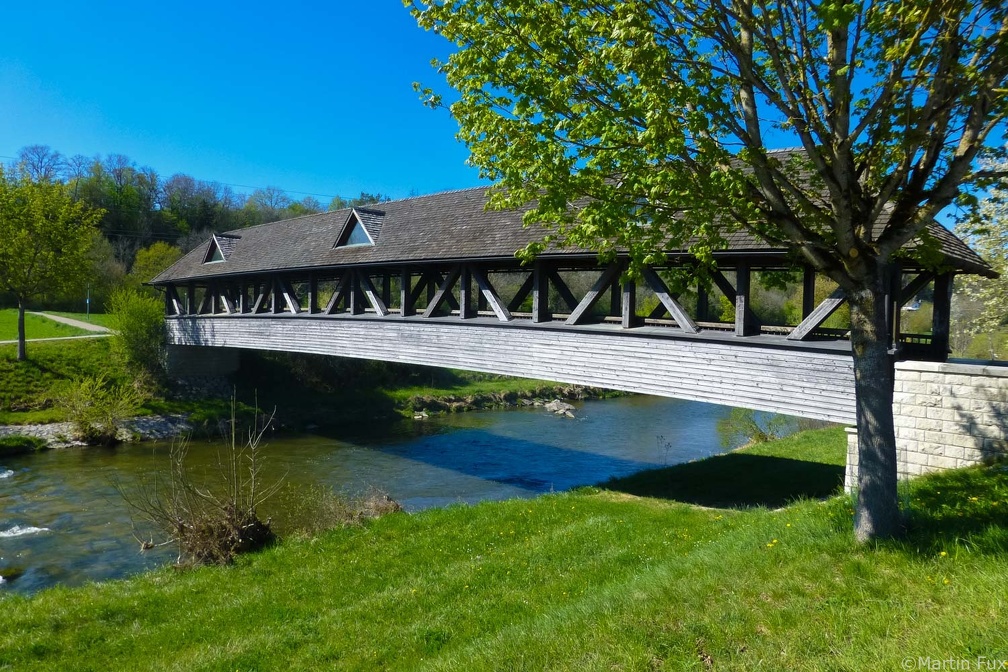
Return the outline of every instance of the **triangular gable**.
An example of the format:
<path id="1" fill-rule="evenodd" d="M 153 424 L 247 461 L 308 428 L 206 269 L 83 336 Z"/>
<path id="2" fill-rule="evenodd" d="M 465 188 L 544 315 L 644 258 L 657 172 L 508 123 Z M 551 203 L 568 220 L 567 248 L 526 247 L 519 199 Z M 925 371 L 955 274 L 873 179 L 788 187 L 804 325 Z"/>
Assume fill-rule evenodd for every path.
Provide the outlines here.
<path id="1" fill-rule="evenodd" d="M 374 245 L 377 231 L 380 226 L 380 219 L 385 214 L 368 211 L 360 211 L 353 208 L 343 226 L 335 244 L 333 248 L 362 245 Z M 376 219 L 378 226 L 366 226 Z"/>
<path id="2" fill-rule="evenodd" d="M 239 237 L 233 236 L 218 235 L 214 234 L 210 240 L 202 263 L 218 263 L 226 261 L 228 257 L 233 250 Z"/>

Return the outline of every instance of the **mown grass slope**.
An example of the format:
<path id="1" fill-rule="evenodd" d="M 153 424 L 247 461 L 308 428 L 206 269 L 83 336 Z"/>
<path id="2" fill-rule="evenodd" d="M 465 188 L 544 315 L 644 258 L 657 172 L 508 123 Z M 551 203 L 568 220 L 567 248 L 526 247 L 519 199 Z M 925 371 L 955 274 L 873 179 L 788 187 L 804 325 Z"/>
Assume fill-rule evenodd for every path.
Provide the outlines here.
<path id="1" fill-rule="evenodd" d="M 996 465 L 917 480 L 904 494 L 913 511 L 907 540 L 862 547 L 852 541 L 849 499 L 803 500 L 786 508 L 701 508 L 676 501 L 680 482 L 671 477 L 662 497 L 638 497 L 612 489 L 589 489 L 544 497 L 389 516 L 360 527 L 333 531 L 316 538 L 291 539 L 229 567 L 181 571 L 168 568 L 125 581 L 0 598 L 0 668 L 32 670 L 289 670 L 293 669 L 566 670 L 897 670 L 907 657 L 1008 659 L 1008 565 L 1008 471 Z M 794 441 L 785 440 L 748 453 L 766 459 L 750 467 L 773 472 L 778 456 L 819 465 L 796 454 Z M 843 449 L 843 433 L 820 433 L 820 455 L 833 464 Z"/>
<path id="2" fill-rule="evenodd" d="M 33 339 L 63 337 L 86 335 L 91 333 L 83 329 L 64 324 L 30 313 L 25 314 L 25 331 L 27 339 Z M 0 309 L 0 341 L 14 340 L 18 338 L 17 319 L 18 309 Z"/>

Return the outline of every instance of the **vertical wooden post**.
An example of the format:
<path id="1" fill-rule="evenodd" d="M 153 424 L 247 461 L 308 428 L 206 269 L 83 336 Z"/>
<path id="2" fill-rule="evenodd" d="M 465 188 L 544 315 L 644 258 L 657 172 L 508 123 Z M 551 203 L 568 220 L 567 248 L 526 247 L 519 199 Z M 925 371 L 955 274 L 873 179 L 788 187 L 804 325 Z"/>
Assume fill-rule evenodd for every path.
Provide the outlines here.
<path id="1" fill-rule="evenodd" d="M 945 273 L 935 277 L 933 295 L 934 299 L 932 321 L 932 353 L 937 361 L 945 361 L 948 356 L 950 337 L 950 317 L 953 286 L 952 273 Z"/>
<path id="2" fill-rule="evenodd" d="M 698 281 L 697 286 L 697 304 L 696 317 L 697 321 L 709 321 L 709 294 L 706 287 L 703 283 Z"/>
<path id="3" fill-rule="evenodd" d="M 740 262 L 736 269 L 735 336 L 749 336 L 759 334 L 751 307 L 750 295 L 751 283 L 751 270 L 748 262 Z"/>
<path id="4" fill-rule="evenodd" d="M 887 287 L 886 306 L 886 314 L 890 343 L 890 348 L 898 348 L 900 343 L 902 295 L 902 270 L 898 264 L 893 264 L 890 269 Z"/>
<path id="5" fill-rule="evenodd" d="M 476 293 L 477 305 L 476 309 L 478 314 L 479 312 L 488 310 L 488 302 L 486 297 L 482 291 L 477 290 Z M 484 273 L 484 278 L 489 274 Z"/>
<path id="6" fill-rule="evenodd" d="M 237 311 L 239 314 L 243 314 L 247 312 L 248 305 L 247 288 L 247 282 L 241 281 L 238 285 L 238 293 L 237 302 L 238 300 Z"/>
<path id="7" fill-rule="evenodd" d="M 467 265 L 463 265 L 461 269 L 459 284 L 459 315 L 461 319 L 467 319 L 475 316 L 472 303 L 472 277 L 470 269 Z"/>
<path id="8" fill-rule="evenodd" d="M 308 281 L 308 314 L 315 314 L 319 312 L 318 301 L 318 279 L 315 273 L 310 273 Z"/>
<path id="9" fill-rule="evenodd" d="M 191 282 L 187 285 L 185 310 L 187 315 L 193 315 L 197 308 L 195 304 L 195 284 Z"/>
<path id="10" fill-rule="evenodd" d="M 610 301 L 609 316 L 613 317 L 617 317 L 621 315 L 621 284 L 618 278 L 615 279 L 610 287 Z"/>
<path id="11" fill-rule="evenodd" d="M 270 280 L 271 290 L 271 311 L 274 315 L 283 312 L 283 303 L 280 296 L 281 287 L 279 281 L 275 277 Z"/>
<path id="12" fill-rule="evenodd" d="M 816 307 L 815 296 L 815 287 L 816 273 L 814 268 L 810 266 L 805 266 L 803 272 L 802 307 L 802 319 L 807 318 Z"/>
<path id="13" fill-rule="evenodd" d="M 622 328 L 627 329 L 638 325 L 638 320 L 636 314 L 636 283 L 633 279 L 622 284 L 622 309 L 621 322 Z M 613 283 L 615 287 L 619 283 Z"/>
<path id="14" fill-rule="evenodd" d="M 408 269 L 403 268 L 400 272 L 400 299 L 401 315 L 404 317 L 415 315 L 415 307 L 411 299 L 412 298 L 411 277 L 412 275 Z"/>
<path id="15" fill-rule="evenodd" d="M 359 272 L 353 270 L 351 280 L 351 285 L 348 292 L 350 308 L 349 312 L 353 315 L 358 315 L 363 314 L 365 310 L 364 301 L 362 294 Z"/>
<path id="16" fill-rule="evenodd" d="M 391 304 L 391 273 L 388 271 L 383 271 L 382 280 L 382 300 L 387 308 Z"/>
<path id="17" fill-rule="evenodd" d="M 551 314 L 549 310 L 549 275 L 547 271 L 542 268 L 542 262 L 536 261 L 533 266 L 533 286 L 532 321 L 535 323 L 547 322 L 551 320 Z"/>

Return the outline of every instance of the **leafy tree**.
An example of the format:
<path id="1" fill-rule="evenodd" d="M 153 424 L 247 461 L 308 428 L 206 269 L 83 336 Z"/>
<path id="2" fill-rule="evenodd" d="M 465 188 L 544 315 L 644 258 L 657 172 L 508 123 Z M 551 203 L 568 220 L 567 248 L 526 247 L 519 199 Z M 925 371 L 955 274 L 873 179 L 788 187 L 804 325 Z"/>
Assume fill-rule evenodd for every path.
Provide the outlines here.
<path id="1" fill-rule="evenodd" d="M 340 196 L 335 196 L 329 203 L 328 210 L 331 211 L 384 202 L 390 200 L 389 196 L 378 193 L 370 193 L 362 191 L 359 196 L 347 199 Z"/>
<path id="2" fill-rule="evenodd" d="M 995 335 L 1008 320 L 1008 181 L 1003 181 L 991 189 L 980 202 L 972 217 L 958 226 L 957 230 L 991 265 L 1001 276 L 995 280 L 970 276 L 963 278 L 962 292 L 977 305 L 978 310 L 969 316 L 965 325 L 966 332 L 973 335 L 983 334 L 986 338 L 991 359 L 996 359 L 998 354 L 995 348 Z M 1008 172 L 1008 162 L 1002 162 L 994 168 Z"/>
<path id="3" fill-rule="evenodd" d="M 158 241 L 149 246 L 138 251 L 128 276 L 129 284 L 140 291 L 144 283 L 148 282 L 161 272 L 177 261 L 183 254 L 182 250 L 163 241 Z M 149 293 L 154 291 L 151 287 Z"/>
<path id="4" fill-rule="evenodd" d="M 92 241 L 94 228 L 102 212 L 70 198 L 64 184 L 52 182 L 33 182 L 26 173 L 17 177 L 7 176 L 0 168 L 0 288 L 11 293 L 18 302 L 18 361 L 26 360 L 24 317 L 26 304 L 40 295 L 64 291 L 87 276 L 80 271 L 89 265 L 87 254 Z"/>
<path id="5" fill-rule="evenodd" d="M 482 176 L 493 180 L 490 207 L 530 206 L 525 221 L 553 227 L 543 241 L 525 250 L 526 258 L 540 251 L 548 241 L 595 248 L 604 258 L 626 248 L 634 265 L 662 262 L 667 248 L 686 248 L 707 264 L 730 230 L 742 228 L 773 244 L 785 244 L 844 289 L 850 303 L 860 465 L 855 531 L 859 540 L 897 535 L 900 527 L 892 406 L 893 368 L 887 349 L 884 290 L 889 262 L 968 186 L 992 173 L 974 168 L 976 157 L 1007 114 L 1008 5 L 988 0 L 853 3 L 746 0 L 628 0 L 621 2 L 510 0 L 405 0 L 420 26 L 442 35 L 458 48 L 439 68 L 460 97 L 449 106 Z M 773 147 L 801 146 L 805 156 L 774 154 Z M 443 103 L 431 89 L 420 89 L 432 107 Z"/>
<path id="6" fill-rule="evenodd" d="M 109 302 L 110 326 L 113 330 L 112 340 L 113 350 L 135 377 L 142 383 L 155 384 L 163 377 L 165 364 L 166 338 L 163 303 L 156 299 L 131 288 L 123 288 L 113 293 Z"/>

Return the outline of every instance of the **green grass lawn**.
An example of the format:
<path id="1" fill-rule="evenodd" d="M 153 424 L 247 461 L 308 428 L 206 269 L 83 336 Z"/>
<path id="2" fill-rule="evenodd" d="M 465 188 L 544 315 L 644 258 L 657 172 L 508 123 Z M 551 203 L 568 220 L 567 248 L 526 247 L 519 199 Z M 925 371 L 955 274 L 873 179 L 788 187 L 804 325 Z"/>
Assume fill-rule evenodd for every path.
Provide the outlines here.
<path id="1" fill-rule="evenodd" d="M 28 361 L 22 362 L 16 361 L 16 344 L 0 345 L 0 424 L 20 424 L 53 422 L 65 419 L 64 411 L 52 404 L 52 394 L 61 383 L 80 376 L 106 375 L 111 381 L 125 380 L 125 372 L 112 356 L 109 339 L 103 339 L 27 343 Z"/>
<path id="2" fill-rule="evenodd" d="M 365 525 L 333 531 L 316 538 L 293 538 L 230 566 L 183 571 L 167 568 L 123 581 L 0 598 L 0 670 L 290 670 L 313 669 L 536 670 L 899 670 L 905 658 L 1008 660 L 1008 515 L 1008 471 L 997 466 L 964 470 L 918 480 L 906 491 L 912 512 L 907 540 L 862 547 L 853 542 L 849 499 L 803 500 L 784 509 L 748 508 L 750 486 L 741 487 L 732 509 L 688 506 L 701 488 L 668 468 L 650 482 L 656 497 L 629 496 L 625 482 L 525 500 L 452 507 L 414 515 L 394 514 Z M 749 470 L 767 476 L 775 472 L 780 458 L 805 463 L 816 481 L 819 464 L 834 467 L 845 443 L 842 430 L 815 434 L 811 453 L 808 435 L 737 453 L 755 458 Z M 796 466 L 788 474 L 798 491 L 804 474 Z"/>
<path id="3" fill-rule="evenodd" d="M 27 339 L 62 337 L 86 335 L 88 331 L 60 323 L 33 314 L 25 313 L 25 330 Z M 17 319 L 18 309 L 0 309 L 0 341 L 13 340 L 18 338 Z"/>

